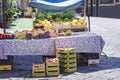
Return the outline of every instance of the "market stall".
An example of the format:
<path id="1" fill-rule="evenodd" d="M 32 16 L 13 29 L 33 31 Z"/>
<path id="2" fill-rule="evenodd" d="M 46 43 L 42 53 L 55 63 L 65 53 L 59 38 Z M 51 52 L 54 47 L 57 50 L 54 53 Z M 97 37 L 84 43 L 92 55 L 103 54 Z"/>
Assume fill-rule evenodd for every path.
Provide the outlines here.
<path id="1" fill-rule="evenodd" d="M 53 3 L 53 0 L 32 0 L 32 3 L 31 1 L 30 6 L 39 8 L 44 10 L 43 12 L 39 12 L 35 15 L 34 15 L 36 18 L 37 19 L 33 22 L 34 26 L 32 30 L 28 30 L 16 31 L 12 34 L 0 34 L 0 55 L 0 59 L 7 59 L 7 56 L 12 55 L 10 56 L 19 55 L 36 55 L 49 56 L 58 54 L 62 55 L 61 51 L 63 51 L 66 56 L 66 54 L 69 55 L 65 58 L 63 57 L 66 61 L 67 62 L 65 66 L 67 66 L 68 67 L 63 70 L 66 72 L 72 72 L 76 70 L 77 70 L 76 65 L 77 64 L 76 59 L 76 53 L 85 53 L 94 54 L 94 53 L 98 55 L 101 53 L 105 43 L 101 36 L 94 33 L 89 32 L 85 32 L 87 27 L 87 22 L 83 19 L 78 18 L 73 14 L 72 13 L 67 11 L 62 11 L 65 10 L 70 10 L 82 5 L 85 6 L 86 1 L 87 0 L 55 0 Z M 59 75 L 59 59 L 58 57 L 57 62 L 55 61 L 56 59 L 50 59 L 46 58 L 46 65 L 48 64 L 53 67 L 56 63 L 57 75 Z M 76 30 L 81 29 L 84 28 L 84 32 L 73 32 Z M 46 66 L 47 74 L 50 74 L 48 68 L 49 70 L 48 66 Z M 72 71 L 71 65 L 74 63 L 74 69 Z M 59 12 L 49 12 L 47 11 L 61 11 Z M 86 17 L 85 11 L 85 7 L 84 8 L 84 16 Z M 55 50 L 59 49 L 59 51 L 58 52 Z M 94 60 L 92 63 L 96 63 Z M 74 62 L 73 61 L 72 63 L 72 59 L 74 59 Z M 34 68 L 33 71 L 34 73 Z"/>

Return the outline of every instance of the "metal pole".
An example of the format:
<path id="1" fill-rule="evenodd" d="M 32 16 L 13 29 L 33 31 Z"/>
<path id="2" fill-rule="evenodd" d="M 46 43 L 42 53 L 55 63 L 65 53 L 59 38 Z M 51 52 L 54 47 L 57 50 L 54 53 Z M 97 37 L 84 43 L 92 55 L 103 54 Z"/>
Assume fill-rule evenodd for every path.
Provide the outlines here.
<path id="1" fill-rule="evenodd" d="M 90 5 L 91 6 L 90 8 L 91 10 L 90 9 L 91 13 L 90 15 L 93 16 L 93 0 L 91 0 Z"/>
<path id="2" fill-rule="evenodd" d="M 87 6 L 86 4 L 87 11 L 86 12 L 88 13 L 86 13 L 88 17 L 88 29 L 89 33 L 91 28 L 90 27 L 90 15 L 88 11 L 89 11 L 88 8 L 89 10 L 88 3 L 89 5 L 88 0 L 86 2 Z"/>
<path id="3" fill-rule="evenodd" d="M 88 31 L 90 32 L 91 31 L 90 22 L 90 16 L 88 14 L 88 27 L 89 27 Z"/>
<path id="4" fill-rule="evenodd" d="M 99 0 L 96 0 L 96 16 L 100 15 L 99 14 Z"/>

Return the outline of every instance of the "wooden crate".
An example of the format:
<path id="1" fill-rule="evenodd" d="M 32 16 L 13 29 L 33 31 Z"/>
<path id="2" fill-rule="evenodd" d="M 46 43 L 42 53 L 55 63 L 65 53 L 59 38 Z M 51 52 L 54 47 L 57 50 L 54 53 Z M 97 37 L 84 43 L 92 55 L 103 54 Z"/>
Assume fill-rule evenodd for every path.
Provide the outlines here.
<path id="1" fill-rule="evenodd" d="M 7 70 L 12 70 L 12 65 L 0 65 L 0 71 Z"/>
<path id="2" fill-rule="evenodd" d="M 63 28 L 58 29 L 58 32 L 70 30 L 73 32 L 83 32 L 88 31 L 88 28 L 86 27 L 81 27 L 77 28 L 65 28 L 67 29 Z"/>
<path id="3" fill-rule="evenodd" d="M 53 22 L 52 25 L 57 29 L 67 29 L 71 28 L 71 23 L 69 22 Z"/>

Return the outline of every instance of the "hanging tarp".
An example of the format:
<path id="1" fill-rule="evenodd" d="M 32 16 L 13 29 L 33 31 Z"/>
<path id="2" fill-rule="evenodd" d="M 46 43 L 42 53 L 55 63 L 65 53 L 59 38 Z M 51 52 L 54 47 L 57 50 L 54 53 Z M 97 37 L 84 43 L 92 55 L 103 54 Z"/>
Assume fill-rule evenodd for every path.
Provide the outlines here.
<path id="1" fill-rule="evenodd" d="M 29 5 L 32 7 L 35 7 L 43 10 L 56 11 L 60 11 L 68 9 L 76 9 L 77 7 L 85 5 L 86 1 L 87 0 L 32 0 Z"/>
<path id="2" fill-rule="evenodd" d="M 17 7 L 21 9 L 22 10 L 26 9 L 28 6 L 29 0 L 16 0 Z"/>

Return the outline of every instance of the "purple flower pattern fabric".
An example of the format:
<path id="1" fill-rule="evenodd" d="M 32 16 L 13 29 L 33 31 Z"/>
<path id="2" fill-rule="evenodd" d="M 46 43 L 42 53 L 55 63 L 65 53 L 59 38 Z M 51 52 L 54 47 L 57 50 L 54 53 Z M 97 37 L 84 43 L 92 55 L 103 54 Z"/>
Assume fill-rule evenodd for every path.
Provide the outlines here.
<path id="1" fill-rule="evenodd" d="M 54 38 L 40 39 L 24 40 L 16 40 L 18 39 L 12 40 L 0 40 L 0 59 L 4 58 L 8 55 L 55 55 L 55 52 L 56 48 L 76 48 L 77 52 L 94 53 L 101 53 L 101 52 L 103 48 L 105 43 L 101 36 L 98 35 L 94 33 L 86 32 L 80 32 L 80 33 L 75 35 L 69 36 L 58 37 L 53 39 Z"/>

